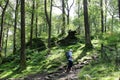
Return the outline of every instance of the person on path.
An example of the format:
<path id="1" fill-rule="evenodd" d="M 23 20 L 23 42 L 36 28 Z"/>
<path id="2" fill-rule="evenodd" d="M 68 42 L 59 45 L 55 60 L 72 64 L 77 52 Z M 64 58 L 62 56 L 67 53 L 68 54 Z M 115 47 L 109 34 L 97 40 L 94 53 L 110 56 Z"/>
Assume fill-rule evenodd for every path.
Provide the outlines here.
<path id="1" fill-rule="evenodd" d="M 70 72 L 73 65 L 73 59 L 72 55 L 73 51 L 71 48 L 66 54 L 67 55 L 68 65 L 67 63 L 67 68 L 66 72 L 69 73 Z"/>

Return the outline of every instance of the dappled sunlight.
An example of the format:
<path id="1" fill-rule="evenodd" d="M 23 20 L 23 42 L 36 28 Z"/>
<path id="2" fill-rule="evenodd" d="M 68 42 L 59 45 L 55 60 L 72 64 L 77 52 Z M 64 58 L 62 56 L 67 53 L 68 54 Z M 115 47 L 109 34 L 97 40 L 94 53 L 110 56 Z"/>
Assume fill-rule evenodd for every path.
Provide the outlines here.
<path id="1" fill-rule="evenodd" d="M 14 72 L 10 71 L 6 70 L 8 71 L 6 71 L 1 74 L 0 75 L 1 77 L 0 78 L 3 78 L 8 76 L 12 74 Z"/>
<path id="2" fill-rule="evenodd" d="M 114 67 L 115 69 L 114 65 L 110 64 L 108 64 L 106 65 L 105 63 L 101 64 L 103 63 L 95 64 L 94 63 L 94 62 L 90 64 L 82 69 L 83 70 L 79 73 L 80 79 L 84 79 L 86 78 L 82 75 L 90 74 L 88 75 L 91 76 L 92 79 L 99 80 L 118 80 L 118 79 L 120 76 L 120 72 L 116 71 L 114 71 Z M 88 71 L 89 69 L 89 73 Z"/>

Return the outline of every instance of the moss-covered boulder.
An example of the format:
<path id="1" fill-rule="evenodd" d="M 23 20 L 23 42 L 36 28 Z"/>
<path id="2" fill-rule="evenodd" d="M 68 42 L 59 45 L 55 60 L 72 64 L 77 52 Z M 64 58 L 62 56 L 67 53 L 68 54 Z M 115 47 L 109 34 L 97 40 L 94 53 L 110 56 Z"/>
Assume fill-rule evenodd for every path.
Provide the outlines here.
<path id="1" fill-rule="evenodd" d="M 34 49 L 40 51 L 46 49 L 46 47 L 44 41 L 43 42 L 41 38 L 35 38 L 33 39 L 32 40 L 32 46 L 30 48 L 30 41 L 26 44 L 27 48 Z"/>
<path id="2" fill-rule="evenodd" d="M 59 45 L 66 46 L 74 44 L 78 42 L 78 38 L 75 36 L 76 32 L 77 31 L 73 31 L 70 30 L 69 29 L 68 34 L 65 38 L 58 41 L 57 42 Z"/>
<path id="3" fill-rule="evenodd" d="M 57 46 L 56 45 L 57 38 L 56 37 L 52 37 L 51 40 L 51 47 Z"/>

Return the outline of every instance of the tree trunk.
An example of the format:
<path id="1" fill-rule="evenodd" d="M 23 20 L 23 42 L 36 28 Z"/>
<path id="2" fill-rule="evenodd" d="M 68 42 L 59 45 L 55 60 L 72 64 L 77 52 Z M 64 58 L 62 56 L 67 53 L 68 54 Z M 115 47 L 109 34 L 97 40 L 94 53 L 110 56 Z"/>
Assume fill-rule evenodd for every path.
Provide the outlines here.
<path id="1" fill-rule="evenodd" d="M 105 28 L 104 30 L 106 33 L 107 29 L 107 0 L 105 0 Z"/>
<path id="2" fill-rule="evenodd" d="M 120 0 L 118 0 L 118 4 L 119 14 L 119 20 L 120 18 Z"/>
<path id="3" fill-rule="evenodd" d="M 101 13 L 101 32 L 103 36 L 104 29 L 103 16 L 103 0 L 100 0 Z M 104 46 L 102 42 L 101 46 L 101 50 L 102 52 L 101 57 L 104 57 L 103 50 L 103 46 Z"/>
<path id="4" fill-rule="evenodd" d="M 88 13 L 87 0 L 83 0 L 84 4 L 84 19 L 85 31 L 85 47 L 88 48 L 92 48 L 91 40 L 90 33 L 90 29 L 88 19 Z"/>
<path id="5" fill-rule="evenodd" d="M 51 25 L 52 13 L 52 1 L 54 0 L 51 0 L 50 11 L 50 16 L 48 16 L 47 8 L 47 4 L 46 0 L 45 1 L 44 3 L 45 7 L 45 13 L 48 26 L 48 48 L 49 52 L 47 53 L 50 53 L 51 41 Z"/>
<path id="6" fill-rule="evenodd" d="M 61 31 L 61 35 L 64 35 L 65 33 L 65 2 L 66 1 L 62 0 L 62 21 L 63 19 Z"/>
<path id="7" fill-rule="evenodd" d="M 2 38 L 3 28 L 4 18 L 5 12 L 9 2 L 9 0 L 7 0 L 7 1 L 4 8 L 3 9 L 1 17 L 1 23 L 0 36 L 0 50 L 2 50 Z"/>
<path id="8" fill-rule="evenodd" d="M 20 69 L 22 70 L 26 68 L 26 60 L 25 47 L 26 49 L 25 44 L 25 0 L 21 0 L 21 48 L 20 61 Z"/>
<path id="9" fill-rule="evenodd" d="M 80 1 L 78 0 L 78 4 L 77 2 L 78 6 L 78 19 L 80 19 Z M 78 24 L 78 34 L 80 35 L 81 30 L 80 29 L 80 24 Z"/>
<path id="10" fill-rule="evenodd" d="M 32 12 L 31 21 L 31 25 L 30 38 L 30 47 L 32 47 L 32 42 L 33 34 L 33 30 L 34 18 L 34 14 L 35 4 L 35 0 L 33 0 Z"/>
<path id="11" fill-rule="evenodd" d="M 14 25 L 14 29 L 13 42 L 13 54 L 17 53 L 16 52 L 16 30 L 17 22 L 18 10 L 19 5 L 18 4 L 18 0 L 16 0 L 16 4 L 15 15 Z"/>
<path id="12" fill-rule="evenodd" d="M 67 12 L 67 23 L 68 29 L 69 31 L 69 27 L 70 19 L 69 21 L 70 16 L 70 12 L 72 5 L 73 7 L 74 1 L 74 0 L 73 1 L 71 5 L 69 7 L 69 3 L 68 0 L 67 1 L 67 10 L 66 8 Z"/>
<path id="13" fill-rule="evenodd" d="M 114 22 L 113 24 L 114 20 L 114 15 L 113 13 L 112 18 L 111 29 L 111 34 L 113 31 L 113 26 Z"/>
<path id="14" fill-rule="evenodd" d="M 100 3 L 101 9 L 101 31 L 103 34 L 104 30 L 104 25 L 103 20 L 104 22 L 103 15 L 103 0 L 101 0 L 101 5 Z"/>
<path id="15" fill-rule="evenodd" d="M 5 56 L 6 58 L 7 48 L 8 36 L 9 28 L 7 28 L 6 36 L 5 47 Z"/>
<path id="16" fill-rule="evenodd" d="M 36 39 L 38 36 L 38 13 L 36 11 L 36 25 L 35 33 Z M 38 9 L 38 3 L 36 1 L 36 10 Z"/>

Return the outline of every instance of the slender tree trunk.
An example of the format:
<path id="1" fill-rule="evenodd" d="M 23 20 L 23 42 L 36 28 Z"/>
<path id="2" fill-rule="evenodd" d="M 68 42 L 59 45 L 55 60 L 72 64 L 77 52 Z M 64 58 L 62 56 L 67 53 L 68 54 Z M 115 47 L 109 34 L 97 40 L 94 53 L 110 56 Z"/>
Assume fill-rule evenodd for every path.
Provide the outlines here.
<path id="1" fill-rule="evenodd" d="M 107 29 L 107 24 L 106 26 L 107 22 L 106 24 L 107 20 L 107 0 L 105 0 L 105 29 L 104 29 L 106 33 Z"/>
<path id="2" fill-rule="evenodd" d="M 67 20 L 68 30 L 69 28 L 69 21 L 70 23 L 69 19 L 70 15 L 70 10 L 67 10 L 67 14 L 68 12 L 67 16 Z"/>
<path id="3" fill-rule="evenodd" d="M 19 5 L 18 4 L 18 0 L 16 0 L 16 4 L 15 15 L 14 25 L 14 29 L 13 42 L 13 54 L 17 53 L 16 52 L 16 30 L 17 22 L 18 10 Z"/>
<path id="4" fill-rule="evenodd" d="M 35 33 L 36 39 L 38 36 L 38 13 L 36 11 L 36 25 Z M 38 3 L 36 1 L 36 10 L 38 9 Z"/>
<path id="5" fill-rule="evenodd" d="M 113 23 L 114 19 L 114 15 L 113 13 L 112 18 L 111 29 L 111 34 L 113 31 Z"/>
<path id="6" fill-rule="evenodd" d="M 26 49 L 25 42 L 25 0 L 21 0 L 21 48 L 20 61 L 20 69 L 22 70 L 26 68 L 26 60 L 25 47 Z"/>
<path id="7" fill-rule="evenodd" d="M 4 8 L 3 9 L 1 17 L 1 22 L 0 35 L 0 50 L 2 50 L 2 38 L 3 28 L 4 18 L 5 12 L 9 2 L 9 0 L 7 0 L 7 1 Z"/>
<path id="8" fill-rule="evenodd" d="M 63 21 L 61 31 L 61 35 L 64 35 L 65 33 L 65 2 L 66 1 L 62 0 L 62 19 Z"/>
<path id="9" fill-rule="evenodd" d="M 32 47 L 32 42 L 33 34 L 33 30 L 34 18 L 34 14 L 35 4 L 35 0 L 33 0 L 32 13 L 31 21 L 31 25 L 30 38 L 30 47 Z"/>
<path id="10" fill-rule="evenodd" d="M 69 7 L 69 3 L 68 0 L 67 1 L 67 10 L 66 8 L 67 12 L 67 21 L 68 31 L 69 29 L 69 25 L 70 21 L 69 17 L 70 19 L 70 12 L 72 5 L 73 7 L 74 1 L 74 0 L 73 1 L 71 5 Z"/>
<path id="11" fill-rule="evenodd" d="M 8 27 L 6 35 L 6 38 L 5 45 L 6 43 L 5 48 L 5 56 L 6 58 L 7 48 L 8 36 L 9 29 Z"/>
<path id="12" fill-rule="evenodd" d="M 84 4 L 84 19 L 85 31 L 85 47 L 88 48 L 92 48 L 91 40 L 90 33 L 90 28 L 88 20 L 88 13 L 87 0 L 83 0 Z"/>
<path id="13" fill-rule="evenodd" d="M 101 32 L 103 36 L 104 29 L 103 16 L 103 0 L 100 0 L 101 12 Z M 101 57 L 104 57 L 103 54 L 104 56 L 103 51 L 103 42 L 101 45 L 101 50 L 102 52 Z"/>
<path id="14" fill-rule="evenodd" d="M 104 30 L 104 25 L 103 20 L 104 22 L 103 15 L 103 0 L 101 0 L 101 5 L 100 3 L 101 9 L 101 31 L 103 34 Z"/>
<path id="15" fill-rule="evenodd" d="M 120 18 L 120 0 L 118 0 L 118 4 L 119 14 L 119 20 Z"/>
<path id="16" fill-rule="evenodd" d="M 80 1 L 78 0 L 78 19 L 80 19 Z M 80 24 L 78 24 L 78 33 L 79 35 L 81 31 L 80 28 Z"/>
<path id="17" fill-rule="evenodd" d="M 50 53 L 51 41 L 51 26 L 52 14 L 52 1 L 54 0 L 51 0 L 50 11 L 50 16 L 48 16 L 47 7 L 47 1 L 45 0 L 44 4 L 45 6 L 45 13 L 48 26 L 48 48 L 49 52 L 47 53 Z"/>

